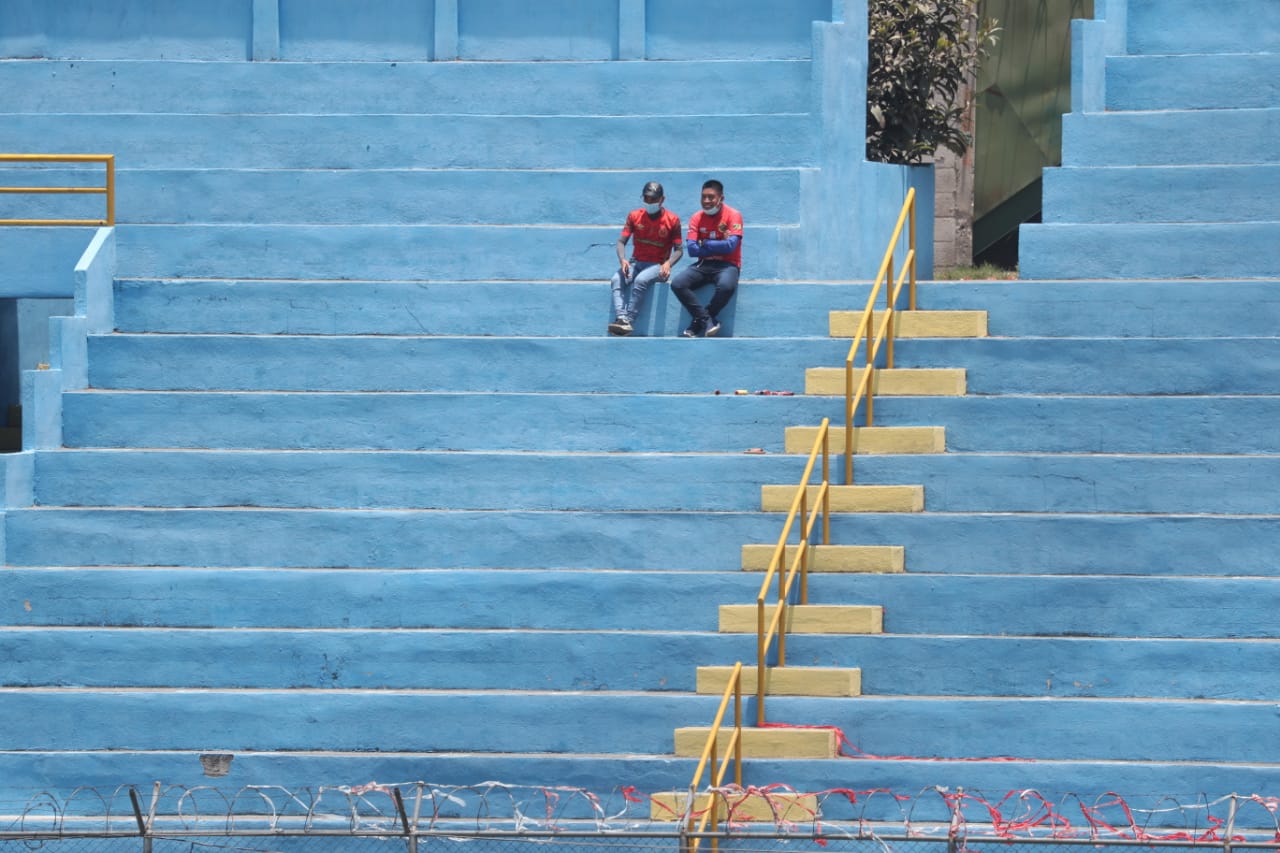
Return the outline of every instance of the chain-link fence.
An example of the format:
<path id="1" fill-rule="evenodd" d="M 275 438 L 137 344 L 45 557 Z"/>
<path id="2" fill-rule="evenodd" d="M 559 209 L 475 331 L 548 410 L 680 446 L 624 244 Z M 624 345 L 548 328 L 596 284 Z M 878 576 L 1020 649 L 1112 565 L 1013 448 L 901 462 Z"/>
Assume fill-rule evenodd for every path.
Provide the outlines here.
<path id="1" fill-rule="evenodd" d="M 1111 794 L 1088 801 L 1071 795 L 1051 800 L 1034 791 L 1008 792 L 993 798 L 979 792 L 933 788 L 909 796 L 882 790 L 801 792 L 782 786 L 714 789 L 692 797 L 669 794 L 646 795 L 628 787 L 601 794 L 578 788 L 509 786 L 493 783 L 477 786 L 444 786 L 415 782 L 398 785 L 324 786 L 313 788 L 248 787 L 229 792 L 213 787 L 123 787 L 107 792 L 82 787 L 62 797 L 45 791 L 22 801 L 0 802 L 0 852 L 50 849 L 57 853 L 241 851 L 316 853 L 355 853 L 429 849 L 449 853 L 545 853 L 673 851 L 677 853 L 819 850 L 825 853 L 1082 853 L 1071 848 L 1137 846 L 1159 853 L 1180 853 L 1188 848 L 1280 850 L 1280 798 L 1254 795 L 1180 801 L 1170 797 L 1142 798 L 1143 806 Z M 720 822 L 704 831 L 691 831 L 715 798 Z"/>

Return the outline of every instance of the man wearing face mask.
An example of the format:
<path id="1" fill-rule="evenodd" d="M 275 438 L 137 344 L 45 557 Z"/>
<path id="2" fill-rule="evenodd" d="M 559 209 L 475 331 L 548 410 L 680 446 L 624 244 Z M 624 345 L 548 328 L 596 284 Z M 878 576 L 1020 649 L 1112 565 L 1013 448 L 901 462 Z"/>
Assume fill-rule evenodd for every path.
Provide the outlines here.
<path id="1" fill-rule="evenodd" d="M 691 325 L 681 333 L 683 337 L 697 338 L 713 336 L 720 332 L 719 314 L 732 298 L 738 283 L 741 264 L 743 225 L 741 214 L 735 209 L 723 203 L 723 185 L 718 180 L 708 180 L 703 185 L 701 195 L 701 209 L 691 217 L 685 244 L 689 254 L 698 259 L 694 265 L 683 270 L 671 280 L 672 291 L 692 317 Z M 704 308 L 694 295 L 693 290 L 713 283 L 715 290 L 709 302 Z"/>
<path id="2" fill-rule="evenodd" d="M 642 189 L 643 206 L 628 213 L 616 246 L 620 267 L 611 280 L 613 310 L 616 320 L 608 325 L 608 333 L 617 336 L 631 335 L 634 322 L 649 288 L 655 280 L 668 280 L 673 266 L 682 256 L 680 217 L 663 208 L 664 190 L 660 183 L 650 180 Z M 626 256 L 626 245 L 633 236 L 635 241 L 630 261 Z"/>

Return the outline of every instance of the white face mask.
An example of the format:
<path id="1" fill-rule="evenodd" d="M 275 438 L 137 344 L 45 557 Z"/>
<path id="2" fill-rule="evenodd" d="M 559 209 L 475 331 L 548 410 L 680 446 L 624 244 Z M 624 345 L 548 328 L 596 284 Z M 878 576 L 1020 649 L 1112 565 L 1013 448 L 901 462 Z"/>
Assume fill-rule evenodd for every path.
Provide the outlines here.
<path id="1" fill-rule="evenodd" d="M 644 208 L 649 215 L 656 215 L 662 208 L 662 204 L 660 201 L 655 203 L 645 203 Z"/>
<path id="2" fill-rule="evenodd" d="M 721 210 L 721 205 L 717 205 L 711 208 L 703 208 L 704 213 L 710 216 L 714 216 L 718 214 Z"/>

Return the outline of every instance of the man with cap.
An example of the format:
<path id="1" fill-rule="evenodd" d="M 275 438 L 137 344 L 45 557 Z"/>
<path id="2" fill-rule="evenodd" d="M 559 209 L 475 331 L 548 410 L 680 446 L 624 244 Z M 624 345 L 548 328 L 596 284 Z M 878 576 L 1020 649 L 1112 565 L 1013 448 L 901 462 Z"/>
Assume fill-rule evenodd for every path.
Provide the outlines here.
<path id="1" fill-rule="evenodd" d="M 643 206 L 631 211 L 627 216 L 616 244 L 616 251 L 620 266 L 611 281 L 614 321 L 608 325 L 608 333 L 618 336 L 631 335 L 633 324 L 649 288 L 655 280 L 669 281 L 672 268 L 683 255 L 680 218 L 663 207 L 664 191 L 660 183 L 651 180 L 642 189 Z M 626 255 L 626 245 L 633 236 L 634 242 L 630 261 Z"/>

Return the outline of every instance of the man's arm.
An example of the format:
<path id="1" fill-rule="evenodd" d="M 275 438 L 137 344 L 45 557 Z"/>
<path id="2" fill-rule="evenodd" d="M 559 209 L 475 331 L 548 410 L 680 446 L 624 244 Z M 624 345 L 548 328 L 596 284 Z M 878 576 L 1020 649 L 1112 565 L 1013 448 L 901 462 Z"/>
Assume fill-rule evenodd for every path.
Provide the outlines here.
<path id="1" fill-rule="evenodd" d="M 741 241 L 741 236 L 737 234 L 733 234 L 722 240 L 703 240 L 700 246 L 701 256 L 722 255 L 731 253 L 737 249 Z"/>

